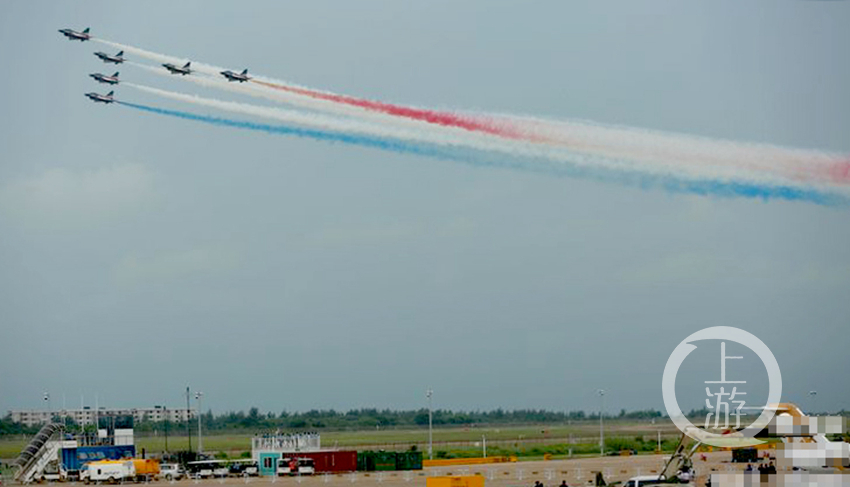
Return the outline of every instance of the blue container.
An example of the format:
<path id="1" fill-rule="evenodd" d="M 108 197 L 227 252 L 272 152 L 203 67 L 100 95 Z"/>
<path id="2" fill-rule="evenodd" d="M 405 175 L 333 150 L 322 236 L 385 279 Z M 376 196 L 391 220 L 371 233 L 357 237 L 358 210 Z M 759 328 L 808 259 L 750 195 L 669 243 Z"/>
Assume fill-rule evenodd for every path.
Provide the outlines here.
<path id="1" fill-rule="evenodd" d="M 135 457 L 136 450 L 134 445 L 124 445 L 120 446 L 92 446 L 64 449 L 62 451 L 62 464 L 66 471 L 76 471 L 81 469 L 82 465 L 91 461 L 108 460 L 118 460 L 124 458 L 131 458 Z"/>

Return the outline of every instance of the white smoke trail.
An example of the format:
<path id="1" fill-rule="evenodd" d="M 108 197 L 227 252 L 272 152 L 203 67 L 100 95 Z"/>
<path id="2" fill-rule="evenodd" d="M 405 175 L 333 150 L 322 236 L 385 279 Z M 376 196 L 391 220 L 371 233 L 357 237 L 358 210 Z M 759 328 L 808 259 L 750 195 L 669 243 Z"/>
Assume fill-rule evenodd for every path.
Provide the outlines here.
<path id="1" fill-rule="evenodd" d="M 614 157 L 624 157 L 636 160 L 679 162 L 680 165 L 695 165 L 736 167 L 780 177 L 845 188 L 850 181 L 846 173 L 850 159 L 847 155 L 832 154 L 821 151 L 789 148 L 766 144 L 747 143 L 699 136 L 630 127 L 601 124 L 587 121 L 563 121 L 505 115 L 501 116 L 515 119 L 528 134 L 544 139 L 550 139 L 571 147 L 585 147 L 588 151 Z M 840 177 L 843 170 L 845 178 Z"/>
<path id="2" fill-rule="evenodd" d="M 165 98 L 236 113 L 276 120 L 282 122 L 321 129 L 421 142 L 444 146 L 462 147 L 480 150 L 510 153 L 532 157 L 555 159 L 567 159 L 565 154 L 556 155 L 554 151 L 540 151 L 533 147 L 526 148 L 519 144 L 515 145 L 495 140 L 487 140 L 472 134 L 466 137 L 433 130 L 411 130 L 390 125 L 379 125 L 353 119 L 344 119 L 306 112 L 267 107 L 214 99 L 165 90 L 124 81 L 123 85 Z"/>
<path id="3" fill-rule="evenodd" d="M 308 106 L 315 109 L 326 111 L 332 111 L 340 114 L 381 119 L 397 119 L 411 125 L 417 125 L 427 123 L 409 118 L 379 112 L 366 108 L 313 97 L 307 95 L 288 92 L 283 96 L 285 92 L 270 87 L 252 83 L 250 88 L 255 88 L 254 92 L 264 92 L 277 94 L 276 101 L 301 106 Z M 187 62 L 191 61 L 193 71 L 210 77 L 219 78 L 224 68 L 185 58 L 180 58 L 142 49 L 137 47 L 97 38 L 91 39 L 130 54 L 160 63 L 169 63 L 181 66 Z M 263 82 L 330 96 L 341 96 L 336 93 L 303 86 L 285 80 L 277 79 L 251 73 L 253 79 Z M 484 115 L 477 115 L 478 118 L 492 122 L 491 118 Z M 409 106 L 404 107 L 427 111 L 431 109 Z M 445 113 L 459 114 L 461 112 L 443 111 Z M 436 125 L 431 122 L 427 125 Z"/>
<path id="4" fill-rule="evenodd" d="M 244 85 L 231 83 L 219 77 L 202 76 L 183 76 L 173 75 L 163 68 L 158 68 L 148 65 L 125 60 L 126 64 L 160 76 L 192 83 L 203 87 L 217 89 L 273 101 L 291 106 L 328 113 L 344 117 L 353 117 L 371 122 L 396 125 L 401 128 L 419 129 L 430 127 L 458 134 L 468 132 L 458 128 L 431 124 L 421 121 L 409 119 L 347 106 L 336 103 L 272 89 L 255 84 Z M 488 134 L 480 134 L 487 138 Z"/>
<path id="5" fill-rule="evenodd" d="M 235 113 L 265 118 L 312 128 L 431 144 L 446 147 L 463 148 L 500 153 L 512 156 L 544 160 L 579 167 L 615 170 L 638 171 L 652 175 L 663 175 L 695 180 L 709 179 L 721 181 L 732 180 L 743 180 L 764 184 L 783 184 L 781 180 L 754 177 L 743 174 L 712 170 L 694 171 L 683 170 L 663 164 L 641 164 L 547 147 L 540 147 L 527 142 L 494 140 L 467 133 L 452 135 L 436 130 L 411 130 L 348 119 L 342 119 L 310 113 L 212 99 L 125 82 L 124 85 L 155 95 L 179 101 Z"/>
<path id="6" fill-rule="evenodd" d="M 355 133 L 410 140 L 422 141 L 423 135 L 413 131 L 407 131 L 392 127 L 385 127 L 351 119 L 341 119 L 314 113 L 267 107 L 214 99 L 165 90 L 138 84 L 125 82 L 124 85 L 152 94 L 170 99 L 231 112 L 260 117 L 298 125 L 334 131 Z M 447 137 L 430 136 L 428 141 L 439 144 L 450 145 L 456 143 Z"/>

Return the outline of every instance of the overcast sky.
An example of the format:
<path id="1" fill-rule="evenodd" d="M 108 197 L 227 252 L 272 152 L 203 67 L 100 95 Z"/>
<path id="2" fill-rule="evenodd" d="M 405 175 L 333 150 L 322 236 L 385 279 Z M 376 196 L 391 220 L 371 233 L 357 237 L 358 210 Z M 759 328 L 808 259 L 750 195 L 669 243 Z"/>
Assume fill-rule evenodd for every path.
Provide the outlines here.
<path id="1" fill-rule="evenodd" d="M 808 391 L 817 389 L 817 408 L 850 408 L 847 344 L 850 309 L 850 210 L 813 204 L 675 195 L 591 181 L 464 165 L 378 150 L 207 126 L 89 102 L 82 93 L 99 89 L 86 74 L 115 71 L 91 55 L 103 45 L 65 41 L 55 30 L 91 26 L 93 34 L 123 43 L 343 93 L 408 104 L 579 119 L 739 140 L 850 153 L 850 2 L 508 1 L 372 1 L 350 2 L 0 2 L 0 111 L 0 410 L 43 407 L 42 392 L 50 391 L 53 406 L 94 405 L 95 394 L 106 407 L 179 406 L 186 386 L 205 392 L 204 406 L 218 412 L 255 406 L 272 411 L 359 407 L 416 408 L 426 406 L 425 389 L 434 388 L 434 407 L 474 409 L 507 408 L 590 409 L 598 406 L 597 387 L 608 390 L 607 409 L 662 408 L 661 375 L 668 356 L 682 339 L 703 327 L 737 326 L 758 335 L 773 350 L 783 373 L 783 399 L 806 404 Z M 124 65 L 120 77 L 190 93 L 198 90 Z M 119 85 L 115 95 L 123 99 L 216 114 L 139 94 Z M 693 357 L 717 373 L 717 351 Z M 699 408 L 702 397 L 681 404 Z"/>

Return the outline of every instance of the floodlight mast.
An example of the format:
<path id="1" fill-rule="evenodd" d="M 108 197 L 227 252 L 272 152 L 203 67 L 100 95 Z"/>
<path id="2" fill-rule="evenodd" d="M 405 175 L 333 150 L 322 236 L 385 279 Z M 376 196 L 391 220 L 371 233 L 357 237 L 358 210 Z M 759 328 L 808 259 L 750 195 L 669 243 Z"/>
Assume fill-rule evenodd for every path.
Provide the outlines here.
<path id="1" fill-rule="evenodd" d="M 195 393 L 195 397 L 198 402 L 198 450 L 199 454 L 203 451 L 202 444 L 202 402 L 203 392 L 198 391 Z"/>
<path id="2" fill-rule="evenodd" d="M 604 408 L 604 400 L 605 390 L 601 389 L 597 389 L 597 393 L 600 397 L 600 417 L 599 415 L 600 423 L 600 455 L 604 457 L 604 428 L 603 424 Z"/>
<path id="3" fill-rule="evenodd" d="M 432 399 L 433 391 L 429 388 L 426 393 L 426 397 L 428 398 L 429 426 L 429 441 L 428 448 L 429 460 L 433 460 L 432 431 Z"/>

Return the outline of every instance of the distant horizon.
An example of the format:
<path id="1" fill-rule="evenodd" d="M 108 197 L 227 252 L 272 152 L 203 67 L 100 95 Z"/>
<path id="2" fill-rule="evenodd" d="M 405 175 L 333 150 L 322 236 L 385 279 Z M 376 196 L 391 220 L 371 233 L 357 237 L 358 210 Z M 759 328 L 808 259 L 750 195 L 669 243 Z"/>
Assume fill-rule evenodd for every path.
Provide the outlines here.
<path id="1" fill-rule="evenodd" d="M 442 413 L 461 414 L 467 413 L 478 414 L 493 414 L 501 411 L 506 414 L 523 413 L 536 413 L 561 416 L 569 420 L 571 415 L 582 414 L 587 418 L 599 418 L 599 410 L 580 409 L 561 411 L 542 408 L 518 409 L 497 408 L 493 409 L 471 409 L 433 408 L 432 414 Z M 397 414 L 427 412 L 429 408 L 407 409 L 373 408 L 366 407 L 351 409 L 335 409 L 283 410 L 278 412 L 256 408 L 263 418 L 274 412 L 274 418 L 280 418 L 292 415 L 301 416 L 316 413 L 327 415 L 334 414 L 342 416 L 352 413 L 372 412 Z M 658 418 L 670 418 L 665 410 L 651 409 L 619 409 L 615 411 L 604 411 L 603 416 L 607 418 L 615 418 L 643 413 L 658 413 Z M 222 417 L 234 414 L 249 414 L 253 406 L 245 410 L 231 410 L 216 412 L 211 409 L 205 409 L 203 416 L 211 414 L 215 417 Z M 28 409 L 12 408 L 6 410 L 5 419 L 11 412 L 25 411 L 42 413 L 46 412 L 79 411 L 79 408 L 54 409 Z M 122 411 L 154 408 L 160 405 L 155 405 L 148 407 L 131 407 L 109 408 L 101 406 L 97 411 Z M 850 413 L 849 409 L 812 411 L 812 414 L 833 414 Z M 684 415 L 688 416 L 708 410 L 706 408 L 698 409 L 692 408 Z M 164 409 L 184 411 L 188 408 L 183 407 L 169 408 Z M 197 407 L 189 407 L 188 411 L 197 411 Z"/>

